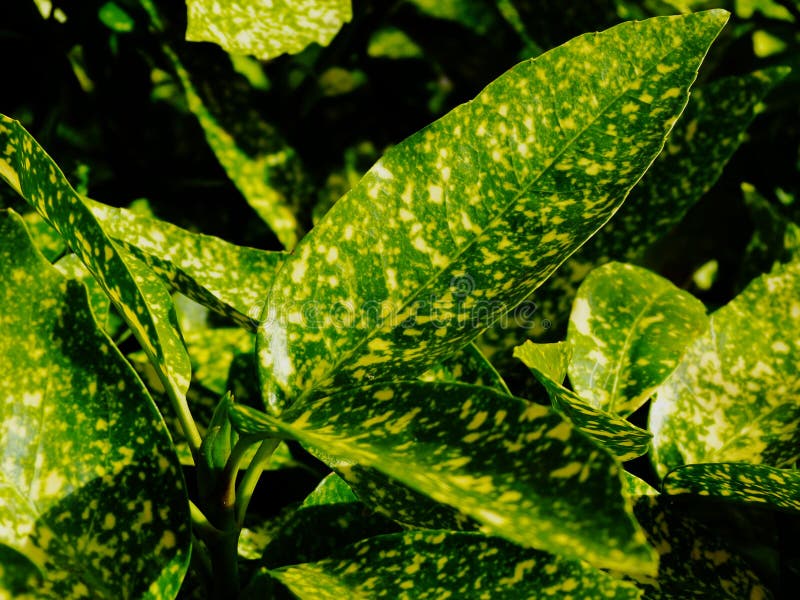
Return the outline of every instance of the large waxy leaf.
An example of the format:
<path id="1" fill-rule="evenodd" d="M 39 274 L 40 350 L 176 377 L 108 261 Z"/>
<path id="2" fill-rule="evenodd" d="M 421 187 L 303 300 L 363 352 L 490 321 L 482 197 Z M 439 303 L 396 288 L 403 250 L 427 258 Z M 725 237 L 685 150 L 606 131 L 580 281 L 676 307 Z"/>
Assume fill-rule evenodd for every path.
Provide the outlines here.
<path id="1" fill-rule="evenodd" d="M 196 81 L 174 51 L 166 47 L 165 51 L 170 60 L 183 88 L 188 106 L 204 130 L 207 142 L 225 171 L 247 202 L 272 230 L 283 245 L 290 251 L 296 244 L 302 231 L 292 208 L 298 199 L 293 197 L 299 190 L 296 180 L 302 170 L 298 156 L 274 128 L 242 98 L 248 98 L 252 91 L 247 88 L 241 89 L 241 81 L 229 81 L 231 73 L 211 73 L 214 77 L 208 82 Z M 216 97 L 225 93 L 219 90 L 230 90 L 229 96 Z M 224 77 L 227 87 L 218 82 Z"/>
<path id="2" fill-rule="evenodd" d="M 655 568 L 651 551 L 632 522 L 621 489 L 620 469 L 612 458 L 550 409 L 484 387 L 441 383 L 405 382 L 356 388 L 296 406 L 281 419 L 237 406 L 233 415 L 245 413 L 251 430 L 278 431 L 336 458 L 373 468 L 440 503 L 451 506 L 481 523 L 485 530 L 518 543 L 624 571 L 650 572 Z"/>
<path id="3" fill-rule="evenodd" d="M 351 489 L 345 481 L 335 473 L 329 473 L 306 498 L 303 503 L 303 506 L 310 506 L 331 504 L 357 502 L 357 498 L 353 493 Z"/>
<path id="4" fill-rule="evenodd" d="M 661 475 L 682 464 L 710 462 L 751 462 L 779 467 L 788 465 L 800 457 L 800 408 L 797 399 L 800 389 L 800 337 L 800 265 L 790 262 L 755 280 L 736 298 L 711 316 L 709 331 L 693 343 L 672 375 L 658 390 L 650 412 L 650 429 L 653 433 L 654 460 Z"/>
<path id="5" fill-rule="evenodd" d="M 649 541 L 658 551 L 660 556 L 659 573 L 656 579 L 642 579 L 640 586 L 645 590 L 646 598 L 654 600 L 693 599 L 700 600 L 713 599 L 739 600 L 743 599 L 766 600 L 772 597 L 748 564 L 711 530 L 700 523 L 688 517 L 678 508 L 672 505 L 669 498 L 663 496 L 643 496 L 636 503 L 634 509 L 637 518 L 646 531 Z"/>
<path id="6" fill-rule="evenodd" d="M 185 38 L 190 41 L 208 41 L 217 43 L 228 51 L 235 54 L 252 54 L 264 61 L 285 53 L 298 53 L 313 41 L 326 46 L 345 22 L 352 18 L 351 0 L 241 0 L 230 0 L 222 5 L 215 0 L 187 0 L 188 24 Z"/>
<path id="7" fill-rule="evenodd" d="M 538 345 L 528 342 L 514 350 L 515 354 L 529 367 L 536 378 L 545 388 L 555 409 L 569 419 L 578 429 L 598 442 L 621 461 L 627 461 L 642 455 L 648 451 L 651 437 L 650 433 L 635 426 L 619 416 L 604 411 L 593 406 L 573 391 L 568 389 L 549 376 L 546 371 L 563 380 L 562 366 L 569 354 L 563 343 Z"/>
<path id="8" fill-rule="evenodd" d="M 724 78 L 694 89 L 685 110 L 670 134 L 666 147 L 633 190 L 613 219 L 572 256 L 535 294 L 534 299 L 538 307 L 537 316 L 550 322 L 551 326 L 547 331 L 537 327 L 524 332 L 494 329 L 488 331 L 478 346 L 502 351 L 520 344 L 527 338 L 558 338 L 565 330 L 575 294 L 583 278 L 593 269 L 612 260 L 641 263 L 646 250 L 683 219 L 684 215 L 716 182 L 726 164 L 744 138 L 744 132 L 760 109 L 761 102 L 773 87 L 785 77 L 788 71 L 783 66 L 746 75 Z"/>
<path id="9" fill-rule="evenodd" d="M 665 478 L 662 485 L 664 492 L 671 495 L 684 494 L 697 494 L 705 496 L 713 496 L 740 502 L 760 504 L 800 513 L 800 471 L 773 468 L 768 466 L 744 463 L 687 464 L 670 472 Z"/>
<path id="10" fill-rule="evenodd" d="M 59 234 L 86 266 L 129 326 L 153 364 L 176 395 L 182 397 L 188 388 L 190 377 L 190 363 L 175 323 L 176 318 L 169 296 L 160 282 L 149 278 L 144 267 L 125 257 L 101 227 L 89 208 L 69 184 L 63 174 L 48 155 L 18 122 L 0 115 L 0 176 L 28 201 Z"/>
<path id="11" fill-rule="evenodd" d="M 286 255 L 281 252 L 271 252 L 235 245 L 213 236 L 192 233 L 164 221 L 140 216 L 128 210 L 115 208 L 90 200 L 86 200 L 94 215 L 98 219 L 106 233 L 171 283 L 181 293 L 249 328 L 254 327 L 275 272 Z"/>
<path id="12" fill-rule="evenodd" d="M 421 371 L 469 342 L 494 321 L 521 302 L 611 216 L 657 154 L 667 133 L 685 105 L 687 90 L 708 47 L 727 17 L 723 10 L 623 24 L 603 33 L 584 35 L 536 59 L 519 64 L 487 87 L 478 97 L 391 149 L 301 242 L 279 272 L 267 301 L 264 326 L 258 332 L 265 401 L 273 412 L 308 391 Z"/>
<path id="13" fill-rule="evenodd" d="M 177 458 L 163 421 L 137 376 L 93 319 L 83 285 L 65 279 L 35 251 L 20 218 L 13 213 L 1 212 L 0 217 L 0 280 L 3 284 L 0 366 L 4 372 L 0 389 L 0 541 L 30 559 L 41 572 L 43 584 L 37 595 L 64 598 L 93 596 L 107 598 L 133 597 L 172 598 L 177 592 L 189 560 L 188 505 Z"/>
<path id="14" fill-rule="evenodd" d="M 574 560 L 567 560 L 542 552 L 518 547 L 503 540 L 478 534 L 437 531 L 417 531 L 377 537 L 361 541 L 338 553 L 333 558 L 316 563 L 296 565 L 270 571 L 271 575 L 277 578 L 302 600 L 337 600 L 343 598 L 382 598 L 421 599 L 458 598 L 590 598 L 635 599 L 640 597 L 640 593 L 633 584 L 615 579 L 607 574 Z"/>
<path id="15" fill-rule="evenodd" d="M 590 273 L 578 291 L 570 318 L 568 334 L 571 356 L 568 373 L 573 389 L 593 406 L 623 416 L 631 414 L 650 398 L 652 393 L 674 370 L 691 341 L 707 328 L 708 322 L 703 304 L 688 293 L 679 289 L 667 280 L 647 270 L 632 265 L 612 262 Z"/>
<path id="16" fill-rule="evenodd" d="M 507 386 L 499 374 L 474 344 L 469 344 L 439 364 L 426 371 L 420 378 L 424 381 L 439 381 L 458 382 L 494 388 L 498 391 L 510 394 Z"/>

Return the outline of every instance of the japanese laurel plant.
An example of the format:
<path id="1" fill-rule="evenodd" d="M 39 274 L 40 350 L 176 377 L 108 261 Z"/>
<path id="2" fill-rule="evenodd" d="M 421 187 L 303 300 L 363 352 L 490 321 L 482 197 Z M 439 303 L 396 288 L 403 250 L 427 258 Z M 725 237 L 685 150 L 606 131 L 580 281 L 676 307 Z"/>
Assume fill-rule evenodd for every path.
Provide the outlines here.
<path id="1" fill-rule="evenodd" d="M 254 204 L 291 252 L 264 252 L 187 231 L 146 215 L 102 204 L 77 193 L 44 149 L 11 117 L 0 120 L 0 175 L 32 208 L 32 213 L 0 212 L 2 419 L 0 430 L 0 597 L 93 598 L 253 597 L 346 598 L 509 598 L 769 597 L 770 593 L 743 556 L 677 505 L 673 495 L 701 494 L 791 511 L 800 511 L 800 478 L 791 467 L 798 458 L 800 287 L 795 228 L 785 228 L 789 260 L 754 280 L 738 297 L 709 316 L 700 300 L 633 262 L 713 183 L 768 90 L 786 74 L 781 68 L 725 79 L 688 93 L 708 49 L 728 18 L 720 10 L 627 23 L 578 38 L 508 70 L 473 99 L 389 150 L 299 242 L 292 209 L 272 190 Z M 527 398 L 514 396 L 486 357 L 499 337 L 478 337 L 527 301 L 541 285 L 541 302 L 572 309 L 565 342 L 519 342 L 514 352 L 540 384 Z M 265 522 L 248 515 L 248 506 L 264 470 L 292 459 L 286 446 L 302 447 L 330 470 L 304 502 Z M 265 186 L 200 101 L 177 53 L 163 47 L 220 161 L 250 200 Z M 202 417 L 190 400 L 194 381 L 222 368 L 224 392 L 210 416 Z M 190 33 L 201 36 L 205 26 L 232 44 L 248 42 L 196 1 L 190 8 Z M 227 319 L 229 327 L 197 331 L 185 318 L 186 297 Z M 649 483 L 631 474 L 622 463 L 649 454 L 656 471 Z M 243 369 L 225 381 L 234 349 L 249 352 L 259 375 Z M 650 400 L 649 426 L 643 429 L 627 419 Z M 260 390 L 258 401 L 241 402 L 234 381 Z M 130 331 L 141 350 L 126 358 L 117 347 Z"/>

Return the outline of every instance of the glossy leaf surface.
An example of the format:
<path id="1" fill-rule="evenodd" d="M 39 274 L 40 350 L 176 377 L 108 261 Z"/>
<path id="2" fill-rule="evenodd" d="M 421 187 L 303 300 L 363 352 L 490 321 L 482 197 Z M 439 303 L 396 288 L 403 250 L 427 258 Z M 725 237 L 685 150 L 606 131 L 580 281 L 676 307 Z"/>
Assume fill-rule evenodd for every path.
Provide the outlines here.
<path id="1" fill-rule="evenodd" d="M 95 322 L 82 284 L 65 279 L 34 249 L 18 215 L 4 211 L 0 215 L 0 279 L 3 283 L 1 365 L 5 376 L 0 382 L 0 464 L 0 541 L 30 559 L 42 574 L 42 586 L 36 594 L 61 598 L 94 596 L 108 598 L 131 597 L 174 598 L 180 585 L 189 560 L 188 504 L 177 457 L 161 417 L 137 376 Z"/>
<path id="2" fill-rule="evenodd" d="M 629 582 L 623 582 L 580 562 L 562 559 L 546 553 L 518 547 L 503 540 L 476 534 L 429 531 L 419 531 L 377 537 L 359 542 L 330 559 L 316 563 L 295 565 L 271 571 L 272 575 L 290 588 L 300 599 L 383 598 L 411 599 L 532 597 L 635 599 L 640 597 L 640 592 Z"/>
<path id="3" fill-rule="evenodd" d="M 774 271 L 755 280 L 730 303 L 711 315 L 709 331 L 693 343 L 672 375 L 658 390 L 650 412 L 650 429 L 653 433 L 654 458 L 660 474 L 683 464 L 710 462 L 748 462 L 779 467 L 791 464 L 800 456 L 800 405 L 796 402 L 800 388 L 800 340 L 795 333 L 800 330 L 800 268 L 796 262 L 780 266 Z"/>
<path id="4" fill-rule="evenodd" d="M 650 572 L 655 568 L 651 552 L 632 523 L 623 495 L 620 470 L 611 456 L 574 430 L 570 424 L 548 407 L 534 404 L 483 387 L 439 383 L 407 382 L 354 388 L 295 407 L 282 418 L 236 407 L 233 412 L 246 411 L 252 429 L 277 430 L 329 455 L 374 469 L 443 504 L 452 506 L 482 524 L 485 530 L 520 544 L 629 572 Z"/>
<path id="5" fill-rule="evenodd" d="M 208 41 L 217 43 L 229 52 L 236 54 L 252 54 L 262 60 L 267 60 L 285 53 L 298 53 L 313 41 L 326 46 L 343 24 L 352 18 L 351 0 L 253 0 L 249 2 L 242 0 L 230 0 L 222 4 L 214 0 L 188 0 L 188 26 L 185 38 L 190 41 Z"/>
<path id="6" fill-rule="evenodd" d="M 675 469 L 666 476 L 663 483 L 664 492 L 671 495 L 684 494 L 697 494 L 705 496 L 712 496 L 747 503 L 753 503 L 800 513 L 800 471 L 743 463 L 714 463 L 686 465 Z"/>
<path id="7" fill-rule="evenodd" d="M 585 35 L 505 73 L 471 101 L 391 149 L 300 243 L 278 274 L 267 303 L 264 326 L 259 330 L 259 353 L 266 404 L 274 413 L 308 391 L 419 372 L 466 344 L 507 311 L 520 303 L 612 215 L 657 154 L 687 99 L 687 92 L 706 50 L 728 17 L 723 10 L 624 24 L 602 33 Z"/>
<path id="8" fill-rule="evenodd" d="M 420 379 L 424 381 L 434 381 L 460 383 L 489 387 L 501 392 L 510 394 L 508 388 L 500 375 L 474 344 L 469 344 L 423 374 Z"/>
<path id="9" fill-rule="evenodd" d="M 631 265 L 612 262 L 593 271 L 586 278 L 577 293 L 570 318 L 567 339 L 571 349 L 571 358 L 568 373 L 573 389 L 593 406 L 626 417 L 648 400 L 654 390 L 670 375 L 691 342 L 707 328 L 708 322 L 704 305 L 687 292 L 680 290 L 669 281 L 645 269 Z"/>
<path id="10" fill-rule="evenodd" d="M 358 499 L 344 480 L 335 473 L 331 473 L 324 478 L 304 501 L 303 506 L 321 505 L 343 503 L 356 502 Z"/>

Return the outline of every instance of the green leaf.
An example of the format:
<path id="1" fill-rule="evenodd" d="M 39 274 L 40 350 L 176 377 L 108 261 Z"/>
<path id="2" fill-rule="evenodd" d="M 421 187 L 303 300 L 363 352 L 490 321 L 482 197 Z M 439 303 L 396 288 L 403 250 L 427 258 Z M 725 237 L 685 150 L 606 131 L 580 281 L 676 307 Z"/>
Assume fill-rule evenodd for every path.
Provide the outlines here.
<path id="1" fill-rule="evenodd" d="M 659 571 L 657 579 L 643 579 L 639 585 L 645 590 L 646 598 L 654 600 L 691 599 L 703 600 L 711 598 L 728 600 L 755 599 L 765 600 L 773 597 L 748 564 L 711 530 L 695 520 L 690 518 L 667 496 L 642 496 L 634 506 L 636 517 L 647 532 L 648 540 L 658 550 L 660 557 Z"/>
<path id="2" fill-rule="evenodd" d="M 800 407 L 796 399 L 800 391 L 800 339 L 796 335 L 800 328 L 800 268 L 797 263 L 790 263 L 756 279 L 732 301 L 710 317 L 710 330 L 692 344 L 671 376 L 658 390 L 650 412 L 650 429 L 653 433 L 654 460 L 660 475 L 682 464 L 710 462 L 749 462 L 779 467 L 789 465 L 800 457 Z"/>
<path id="3" fill-rule="evenodd" d="M 563 383 L 567 372 L 571 354 L 570 346 L 565 342 L 561 342 L 546 344 L 536 344 L 528 340 L 523 344 L 514 348 L 513 355 L 531 369 L 536 371 L 543 377 L 559 385 Z"/>
<path id="4" fill-rule="evenodd" d="M 240 325 L 253 329 L 276 271 L 286 255 L 281 252 L 271 252 L 235 245 L 213 236 L 192 233 L 161 220 L 139 216 L 128 210 L 112 207 L 87 199 L 85 201 L 107 234 L 168 281 L 176 289 L 199 303 L 227 316 Z"/>
<path id="5" fill-rule="evenodd" d="M 500 375 L 478 349 L 474 344 L 469 344 L 423 374 L 420 379 L 424 381 L 458 382 L 487 387 L 510 395 L 508 388 Z"/>
<path id="6" fill-rule="evenodd" d="M 625 492 L 628 497 L 635 499 L 641 496 L 657 495 L 659 492 L 648 483 L 636 476 L 626 471 L 624 473 Z"/>
<path id="7" fill-rule="evenodd" d="M 269 296 L 258 343 L 265 401 L 273 413 L 307 392 L 423 371 L 467 343 L 509 310 L 520 303 L 611 216 L 658 153 L 669 130 L 685 104 L 688 88 L 708 47 L 728 17 L 724 10 L 623 24 L 603 33 L 584 35 L 532 61 L 521 63 L 489 85 L 479 96 L 391 149 L 301 242 L 279 272 Z"/>
<path id="8" fill-rule="evenodd" d="M 671 495 L 684 494 L 694 494 L 719 497 L 724 499 L 748 503 L 762 504 L 772 507 L 800 513 L 800 471 L 773 468 L 768 466 L 743 463 L 687 464 L 672 471 L 665 478 L 662 485 L 664 492 Z"/>
<path id="9" fill-rule="evenodd" d="M 323 505 L 340 503 L 357 502 L 357 498 L 345 481 L 335 473 L 329 473 L 306 498 L 303 503 L 303 506 Z"/>
<path id="10" fill-rule="evenodd" d="M 541 365 L 558 376 L 570 352 L 563 343 L 542 345 L 546 347 L 538 350 L 535 345 L 527 341 L 524 345 L 515 349 L 515 355 L 521 358 L 530 369 L 536 378 L 545 388 L 555 409 L 566 417 L 575 427 L 605 448 L 621 461 L 630 460 L 646 453 L 649 449 L 651 434 L 633 425 L 624 419 L 594 407 L 574 392 L 553 380 L 536 366 Z"/>
<path id="11" fill-rule="evenodd" d="M 298 53 L 313 41 L 324 46 L 329 43 L 342 26 L 352 18 L 351 0 L 253 0 L 249 2 L 242 0 L 231 0 L 222 5 L 212 0 L 187 0 L 188 22 L 186 37 L 187 41 L 210 41 L 218 44 L 229 52 L 236 54 L 251 54 L 262 60 L 267 60 L 285 53 Z"/>
<path id="12" fill-rule="evenodd" d="M 264 121 L 251 105 L 242 100 L 252 92 L 238 80 L 226 81 L 227 87 L 219 85 L 219 79 L 231 80 L 230 70 L 212 73 L 215 77 L 210 82 L 194 81 L 191 74 L 174 51 L 165 46 L 165 51 L 182 85 L 188 106 L 204 130 L 207 142 L 225 171 L 247 202 L 272 230 L 284 246 L 290 251 L 296 244 L 302 231 L 292 208 L 298 199 L 294 196 L 303 192 L 296 180 L 301 179 L 303 169 L 298 156 L 273 126 Z M 226 96 L 219 88 L 230 90 Z"/>
<path id="13" fill-rule="evenodd" d="M 336 554 L 334 558 L 311 564 L 301 564 L 269 571 L 301 599 L 332 600 L 343 598 L 538 598 L 543 597 L 637 599 L 641 594 L 631 583 L 621 581 L 577 561 L 567 560 L 542 552 L 521 548 L 503 540 L 478 534 L 437 531 L 416 531 L 366 539 Z"/>
<path id="14" fill-rule="evenodd" d="M 679 289 L 667 280 L 643 268 L 621 263 L 609 263 L 590 273 L 578 290 L 570 318 L 567 338 L 571 351 L 569 378 L 574 390 L 595 407 L 622 416 L 631 414 L 649 399 L 653 392 L 674 370 L 690 343 L 707 328 L 708 322 L 703 304 L 688 293 Z"/>
<path id="15" fill-rule="evenodd" d="M 82 282 L 87 288 L 89 302 L 96 320 L 107 332 L 108 330 L 106 326 L 108 322 L 110 301 L 108 297 L 77 256 L 73 253 L 69 253 L 54 263 L 55 268 L 63 275 L 70 279 L 75 279 Z"/>
<path id="16" fill-rule="evenodd" d="M 220 395 L 229 389 L 228 382 L 232 362 L 237 355 L 244 353 L 252 353 L 254 349 L 254 337 L 252 333 L 238 328 L 212 328 L 192 330 L 184 333 L 184 337 L 192 364 L 193 372 L 193 378 L 208 390 Z"/>
<path id="17" fill-rule="evenodd" d="M 84 286 L 64 278 L 35 250 L 18 215 L 3 211 L 0 216 L 0 280 L 4 281 L 0 361 L 5 376 L 0 381 L 0 505 L 0 542 L 27 557 L 40 571 L 44 580 L 39 595 L 68 598 L 88 596 L 174 598 L 188 565 L 190 538 L 187 500 L 179 464 L 167 430 L 146 390 L 120 353 L 98 327 L 89 307 Z"/>
<path id="18" fill-rule="evenodd" d="M 333 457 L 375 469 L 405 485 L 459 511 L 481 523 L 485 530 L 517 543 L 628 572 L 653 572 L 652 552 L 633 525 L 626 502 L 621 493 L 621 471 L 612 457 L 580 434 L 575 434 L 571 425 L 547 407 L 530 403 L 484 387 L 441 383 L 405 382 L 354 388 L 296 406 L 282 418 L 234 407 L 234 414 L 245 412 L 254 430 L 277 430 Z"/>
<path id="19" fill-rule="evenodd" d="M 28 201 L 59 234 L 81 260 L 109 297 L 115 307 L 133 332 L 148 357 L 176 396 L 184 397 L 190 381 L 190 363 L 176 326 L 176 318 L 169 295 L 159 280 L 151 278 L 147 268 L 115 245 L 104 231 L 89 208 L 69 184 L 63 174 L 42 148 L 18 122 L 0 114 L 0 176 Z"/>

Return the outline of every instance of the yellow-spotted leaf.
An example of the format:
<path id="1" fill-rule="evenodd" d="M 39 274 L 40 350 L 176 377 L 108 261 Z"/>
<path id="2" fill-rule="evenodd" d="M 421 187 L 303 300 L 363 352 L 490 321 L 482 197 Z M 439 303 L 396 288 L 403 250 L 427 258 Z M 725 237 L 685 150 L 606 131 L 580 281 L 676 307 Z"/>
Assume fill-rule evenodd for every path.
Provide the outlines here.
<path id="1" fill-rule="evenodd" d="M 697 600 L 715 599 L 724 600 L 769 600 L 773 596 L 761 582 L 750 565 L 707 527 L 689 517 L 666 496 L 647 495 L 638 499 L 634 506 L 636 517 L 647 533 L 648 540 L 658 550 L 660 558 L 659 571 L 657 578 L 642 578 L 639 585 L 645 592 L 645 597 L 654 600 L 672 600 L 676 599 Z"/>
<path id="2" fill-rule="evenodd" d="M 648 400 L 653 392 L 674 370 L 691 342 L 708 327 L 705 306 L 689 293 L 679 289 L 667 280 L 641 267 L 613 262 L 592 271 L 577 292 L 570 318 L 567 339 L 572 353 L 568 371 L 573 389 L 593 406 L 624 417 L 632 413 Z"/>
<path id="3" fill-rule="evenodd" d="M 188 331 L 184 335 L 193 370 L 193 379 L 200 383 L 204 388 L 219 395 L 223 394 L 228 389 L 228 382 L 232 363 L 236 356 L 254 352 L 254 337 L 252 333 L 239 328 L 208 328 Z M 254 369 L 252 375 L 256 376 Z"/>
<path id="4" fill-rule="evenodd" d="M 740 502 L 758 504 L 794 512 L 800 512 L 800 471 L 745 463 L 712 463 L 686 465 L 671 471 L 665 478 L 662 485 L 664 492 L 671 495 L 686 494 L 695 494 L 720 498 Z"/>
<path id="5" fill-rule="evenodd" d="M 190 363 L 176 326 L 175 312 L 168 294 L 162 283 L 148 274 L 148 269 L 116 246 L 106 233 L 83 200 L 70 185 L 59 168 L 19 122 L 0 115 L 0 176 L 28 201 L 59 234 L 84 264 L 106 293 L 117 310 L 129 326 L 166 385 L 179 397 L 184 397 L 190 381 Z"/>
<path id="6" fill-rule="evenodd" d="M 388 151 L 357 185 L 337 203 L 285 261 L 270 292 L 258 338 L 265 402 L 274 413 L 307 392 L 423 371 L 472 340 L 506 312 L 525 300 L 559 265 L 609 219 L 661 149 L 665 137 L 686 103 L 688 88 L 707 49 L 728 17 L 723 10 L 625 23 L 600 34 L 588 34 L 508 71 L 470 101 Z"/>
<path id="7" fill-rule="evenodd" d="M 108 321 L 110 301 L 104 291 L 94 279 L 81 261 L 75 254 L 69 253 L 54 263 L 55 268 L 63 274 L 66 278 L 80 280 L 87 288 L 89 302 L 96 320 L 105 330 Z"/>
<path id="8" fill-rule="evenodd" d="M 274 274 L 286 255 L 281 252 L 271 252 L 235 245 L 213 236 L 192 233 L 161 220 L 139 216 L 128 210 L 112 207 L 90 200 L 85 200 L 107 234 L 171 283 L 177 290 L 198 302 L 230 318 L 240 325 L 254 329 L 266 294 L 271 284 Z"/>
<path id="9" fill-rule="evenodd" d="M 164 48 L 183 87 L 188 106 L 204 130 L 207 142 L 227 174 L 247 202 L 271 229 L 282 244 L 289 250 L 295 246 L 302 232 L 293 209 L 301 200 L 295 196 L 302 194 L 302 166 L 297 154 L 271 125 L 266 122 L 250 103 L 243 101 L 253 92 L 246 85 L 242 90 L 241 81 L 231 80 L 230 67 L 227 72 L 213 72 L 214 77 L 208 81 L 196 81 L 175 52 L 168 48 Z"/>
<path id="10" fill-rule="evenodd" d="M 187 41 L 207 41 L 216 43 L 232 54 L 251 54 L 262 60 L 267 60 L 285 53 L 297 53 L 313 42 L 326 46 L 344 24 L 352 18 L 351 0 L 230 0 L 222 4 L 214 0 L 187 0 L 188 22 L 186 37 Z"/>
<path id="11" fill-rule="evenodd" d="M 759 277 L 727 305 L 712 314 L 708 331 L 691 345 L 673 374 L 658 390 L 650 411 L 650 429 L 653 434 L 654 459 L 660 475 L 682 464 L 717 462 L 748 462 L 778 467 L 788 466 L 800 457 L 800 404 L 796 401 L 800 390 L 800 337 L 800 264 L 795 262 L 779 266 L 771 273 Z"/>
<path id="12" fill-rule="evenodd" d="M 92 316 L 83 284 L 66 279 L 35 250 L 20 219 L 15 213 L 0 212 L 0 279 L 4 296 L 0 308 L 0 367 L 4 373 L 0 389 L 0 543 L 28 559 L 39 572 L 42 586 L 36 589 L 37 597 L 70 598 L 175 597 L 188 564 L 190 538 L 187 499 L 179 464 L 166 427 L 141 382 Z M 5 574 L 0 579 L 7 586 Z"/>
<path id="13" fill-rule="evenodd" d="M 659 491 L 642 479 L 626 471 L 624 472 L 624 480 L 625 484 L 624 488 L 626 495 L 630 498 L 635 499 L 643 496 L 658 495 Z"/>
<path id="14" fill-rule="evenodd" d="M 454 354 L 425 372 L 419 379 L 426 381 L 458 382 L 481 386 L 490 387 L 504 393 L 511 394 L 507 386 L 497 371 L 474 344 L 469 344 L 459 350 Z"/>
<path id="15" fill-rule="evenodd" d="M 353 388 L 295 406 L 280 418 L 247 410 L 251 428 L 278 431 L 330 456 L 333 464 L 339 459 L 374 469 L 420 493 L 456 509 L 480 523 L 485 530 L 519 544 L 629 572 L 653 572 L 653 554 L 634 525 L 622 489 L 620 469 L 613 458 L 548 407 L 530 403 L 485 387 L 415 381 Z"/>
<path id="16" fill-rule="evenodd" d="M 545 388 L 555 409 L 571 421 L 576 428 L 596 441 L 621 461 L 627 461 L 642 455 L 648 451 L 651 438 L 650 433 L 637 427 L 615 414 L 604 411 L 591 405 L 576 393 L 550 377 L 544 369 L 563 380 L 563 366 L 570 355 L 565 343 L 536 345 L 531 342 L 525 344 L 515 349 L 515 356 L 519 357 L 531 370 L 534 376 Z"/>
<path id="17" fill-rule="evenodd" d="M 306 498 L 303 503 L 303 506 L 307 506 L 331 504 L 355 502 L 358 500 L 346 482 L 339 476 L 335 473 L 329 473 Z"/>
<path id="18" fill-rule="evenodd" d="M 638 599 L 642 593 L 631 583 L 622 581 L 576 560 L 568 560 L 543 552 L 522 548 L 504 540 L 475 533 L 458 533 L 442 531 L 413 531 L 366 539 L 336 553 L 332 558 L 315 563 L 295 565 L 269 571 L 302 600 L 327 600 L 381 598 L 394 598 L 406 600 L 452 598 L 579 598 Z"/>

